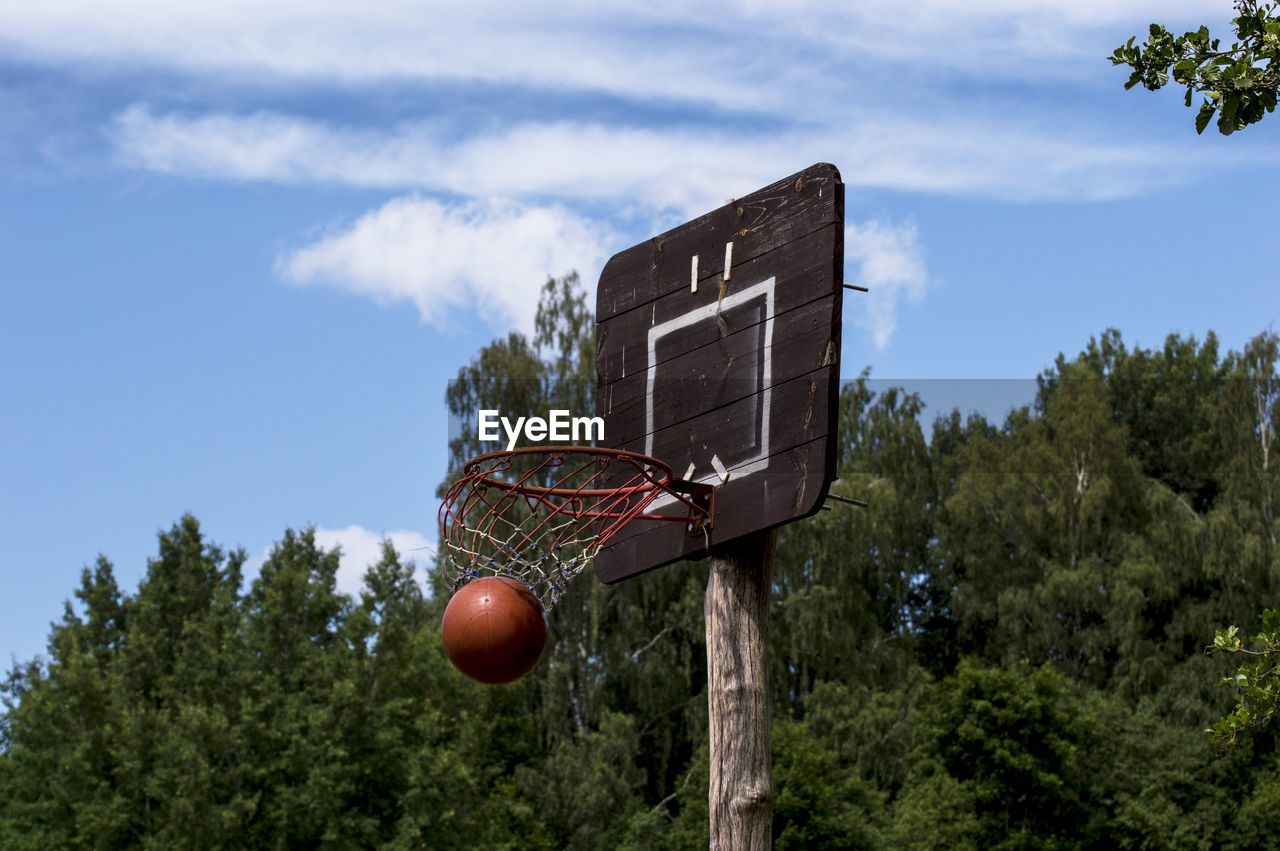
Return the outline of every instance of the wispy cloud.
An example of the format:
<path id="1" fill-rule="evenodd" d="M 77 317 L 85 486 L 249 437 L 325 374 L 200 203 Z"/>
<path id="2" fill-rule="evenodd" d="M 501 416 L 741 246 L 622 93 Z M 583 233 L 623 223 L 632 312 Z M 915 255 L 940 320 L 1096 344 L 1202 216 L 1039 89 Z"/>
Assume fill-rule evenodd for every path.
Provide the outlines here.
<path id="1" fill-rule="evenodd" d="M 845 261 L 850 270 L 849 279 L 869 288 L 869 293 L 856 297 L 857 325 L 871 332 L 877 349 L 885 349 L 898 325 L 898 305 L 903 300 L 916 304 L 924 299 L 928 281 L 923 255 L 916 226 L 911 222 L 897 224 L 880 220 L 872 220 L 847 226 L 845 233 Z"/>
<path id="2" fill-rule="evenodd" d="M 0 5 L 0 28 L 13 48 L 30 57 L 170 67 L 189 71 L 353 81 L 421 79 L 466 80 L 607 92 L 624 96 L 699 101 L 735 108 L 786 108 L 785 86 L 797 82 L 795 69 L 807 66 L 834 86 L 841 80 L 832 66 L 872 70 L 885 61 L 902 62 L 906 70 L 925 76 L 935 69 L 970 69 L 1022 79 L 1060 76 L 1068 66 L 1044 60 L 1064 56 L 1094 56 L 1114 38 L 1107 29 L 1138 29 L 1153 20 L 1217 21 L 1228 16 L 1221 0 L 1097 0 L 1025 2 L 1018 0 L 921 0 L 907 13 L 893 0 L 841 4 L 811 0 L 783 3 L 743 0 L 688 4 L 679 0 L 653 0 L 639 8 L 571 0 L 515 5 L 494 0 L 447 4 L 392 0 L 371 4 L 348 0 L 280 0 L 267 4 L 245 0 L 198 4 L 121 0 L 110 3 L 70 0 L 54 4 L 14 3 Z"/>
<path id="3" fill-rule="evenodd" d="M 1131 136 L 1079 108 L 1080 96 L 1110 79 L 1105 53 L 1153 19 L 1189 25 L 1222 17 L 1221 0 L 1048 0 L 1032 4 L 1011 0 L 922 0 L 907 14 L 892 0 L 841 4 L 804 0 L 783 4 L 753 0 L 659 1 L 622 9 L 578 0 L 519 6 L 489 0 L 445 5 L 393 0 L 371 6 L 348 0 L 166 4 L 129 0 L 105 6 L 73 0 L 74 12 L 33 4 L 0 10 L 0 24 L 11 50 L 32 61 L 103 62 L 177 70 L 215 88 L 228 78 L 266 80 L 280 93 L 354 82 L 362 92 L 409 82 L 427 92 L 418 117 L 371 109 L 372 120 L 291 114 L 278 105 L 308 101 L 261 97 L 272 109 L 171 108 L 161 95 L 143 95 L 108 122 L 107 138 L 118 163 L 142 170 L 200 179 L 351 186 L 414 194 L 388 201 L 356 221 L 280 256 L 275 270 L 286 281 L 337 287 L 385 302 L 410 301 L 424 321 L 438 325 L 478 304 L 493 323 L 528 328 L 543 278 L 577 268 L 588 281 L 617 241 L 604 227 L 656 232 L 819 160 L 839 164 L 855 210 L 860 189 L 1034 202 L 1122 199 L 1192 179 L 1204 163 L 1271 157 L 1237 144 L 1230 153 Z M 849 227 L 848 254 L 874 288 L 864 319 L 881 349 L 889 344 L 902 303 L 924 298 L 926 283 L 920 238 L 912 225 L 872 221 Z M 480 100 L 471 109 L 434 111 L 440 93 L 463 91 Z M 537 104 L 508 119 L 511 102 Z"/>
<path id="4" fill-rule="evenodd" d="M 784 157 L 788 140 L 754 145 L 717 132 L 610 126 L 577 122 L 524 123 L 479 131 L 455 139 L 455 129 L 436 122 L 409 123 L 381 131 L 345 128 L 276 113 L 182 115 L 157 113 L 137 104 L 119 114 L 108 130 L 118 157 L 127 165 L 170 174 L 209 178 L 286 183 L 332 183 L 391 189 L 413 188 L 476 197 L 552 197 L 590 201 L 622 199 L 651 208 L 699 208 L 712 199 L 721 203 L 726 187 L 748 186 L 775 170 L 775 162 Z"/>
<path id="5" fill-rule="evenodd" d="M 1192 158 L 1169 147 L 1107 142 L 1039 130 L 1028 123 L 1005 122 L 997 125 L 936 115 L 928 121 L 871 115 L 842 127 L 753 134 L 704 128 L 662 129 L 571 122 L 525 123 L 451 139 L 438 123 L 406 124 L 385 132 L 350 129 L 278 114 L 157 115 L 142 105 L 121 112 L 110 130 L 119 157 L 132 166 L 168 173 L 214 178 L 288 183 L 327 182 L 382 188 L 413 188 L 478 197 L 556 198 L 589 201 L 614 200 L 628 206 L 695 214 L 723 202 L 727 192 L 744 194 L 771 180 L 816 161 L 836 161 L 850 186 L 1029 200 L 1121 198 L 1177 179 L 1195 166 Z"/>
<path id="6" fill-rule="evenodd" d="M 766 25 L 787 38 L 801 37 L 837 54 L 861 58 L 864 69 L 888 62 L 912 74 L 957 71 L 1017 80 L 1072 79 L 1089 75 L 1102 55 L 1125 39 L 1116 33 L 1137 34 L 1154 20 L 1189 26 L 1226 21 L 1231 10 L 1216 0 L 1048 0 L 976 0 L 959 4 L 953 0 L 916 0 L 905 14 L 902 4 L 891 0 L 833 4 L 824 0 L 797 0 L 784 4 L 750 0 L 741 4 Z"/>
<path id="7" fill-rule="evenodd" d="M 113 131 L 120 156 L 134 166 L 178 175 L 288 183 L 326 182 L 460 196 L 466 200 L 449 203 L 416 194 L 391 200 L 353 223 L 279 257 L 276 273 L 293 283 L 328 285 L 386 302 L 410 301 L 424 321 L 438 325 L 479 304 L 493 327 L 529 328 L 542 279 L 576 269 L 589 281 L 620 240 L 583 209 L 602 203 L 640 215 L 656 233 L 811 162 L 827 159 L 839 163 L 847 186 L 1033 201 L 1123 198 L 1175 180 L 1194 166 L 1189 154 L 1153 146 L 1077 140 L 1011 124 L 994 127 L 971 121 L 868 120 L 816 135 L 799 132 L 758 136 L 702 128 L 668 130 L 567 122 L 525 123 L 452 138 L 436 123 L 405 124 L 382 134 L 270 113 L 182 115 L 135 106 L 117 117 Z M 926 277 L 915 226 L 874 221 L 850 227 L 846 252 L 874 288 L 863 319 L 880 349 L 887 346 L 896 326 L 900 303 L 924 298 Z"/>
<path id="8" fill-rule="evenodd" d="M 0 30 L 19 52 L 34 60 L 111 62 L 133 67 L 161 67 L 189 72 L 287 80 L 370 83 L 407 80 L 464 81 L 699 101 L 748 107 L 762 98 L 756 79 L 731 74 L 733 42 L 706 37 L 703 22 L 691 19 L 687 8 L 670 0 L 636 9 L 579 2 L 513 4 L 492 0 L 445 4 L 395 0 L 371 4 L 342 0 L 258 2 L 231 0 L 214 4 L 159 4 L 145 0 L 122 0 L 108 4 L 72 0 L 52 6 L 0 7 Z M 731 20 L 711 21 L 712 32 L 734 32 Z M 682 20 L 679 30 L 667 25 Z"/>
<path id="9" fill-rule="evenodd" d="M 442 327 L 456 310 L 477 310 L 496 324 L 530 329 L 542 280 L 577 269 L 589 280 L 602 265 L 609 240 L 602 228 L 557 206 L 529 206 L 505 201 L 474 201 L 450 205 L 431 199 L 410 196 L 392 200 L 341 230 L 279 257 L 275 269 L 286 280 L 300 284 L 322 284 L 371 297 L 380 302 L 409 301 L 417 307 L 421 320 Z"/>

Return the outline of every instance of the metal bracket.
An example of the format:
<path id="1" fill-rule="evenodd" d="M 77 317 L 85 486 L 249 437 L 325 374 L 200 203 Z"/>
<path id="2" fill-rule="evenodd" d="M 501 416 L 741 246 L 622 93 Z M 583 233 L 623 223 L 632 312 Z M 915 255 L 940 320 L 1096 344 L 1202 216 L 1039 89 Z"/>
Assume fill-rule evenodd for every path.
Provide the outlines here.
<path id="1" fill-rule="evenodd" d="M 714 524 L 715 487 L 709 484 L 690 481 L 682 479 L 674 479 L 667 483 L 670 490 L 687 496 L 691 506 L 687 521 L 688 530 L 691 534 L 697 532 L 702 532 L 712 529 Z"/>

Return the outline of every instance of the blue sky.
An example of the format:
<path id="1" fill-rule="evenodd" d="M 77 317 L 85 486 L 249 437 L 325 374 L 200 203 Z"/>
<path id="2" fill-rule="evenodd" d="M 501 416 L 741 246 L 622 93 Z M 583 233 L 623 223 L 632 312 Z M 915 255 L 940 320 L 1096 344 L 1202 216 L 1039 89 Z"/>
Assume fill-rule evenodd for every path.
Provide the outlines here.
<path id="1" fill-rule="evenodd" d="M 840 167 L 847 189 L 846 279 L 871 285 L 872 295 L 846 298 L 844 376 L 869 368 L 877 379 L 1027 379 L 1111 326 L 1130 343 L 1157 347 L 1168 333 L 1218 334 L 1226 350 L 1275 325 L 1278 117 L 1230 138 L 1197 134 L 1177 92 L 1127 92 L 1105 56 L 1152 21 L 1224 33 L 1232 9 L 1225 0 L 1074 0 L 887 3 L 650 2 L 622 10 L 596 3 L 358 3 L 341 0 L 200 4 L 65 1 L 0 7 L 0 378 L 4 402 L 0 422 L 0 651 L 6 661 L 36 656 L 85 565 L 106 554 L 123 588 L 136 589 L 159 530 L 193 511 L 213 540 L 259 560 L 287 527 L 316 526 L 322 542 L 344 544 L 342 586 L 353 591 L 383 534 L 422 559 L 435 540 L 435 489 L 446 467 L 444 385 L 480 346 L 513 328 L 529 330 L 540 283 L 575 268 L 591 286 L 609 255 L 820 160 Z M 946 401 L 973 391 L 975 408 L 989 384 L 953 382 Z"/>

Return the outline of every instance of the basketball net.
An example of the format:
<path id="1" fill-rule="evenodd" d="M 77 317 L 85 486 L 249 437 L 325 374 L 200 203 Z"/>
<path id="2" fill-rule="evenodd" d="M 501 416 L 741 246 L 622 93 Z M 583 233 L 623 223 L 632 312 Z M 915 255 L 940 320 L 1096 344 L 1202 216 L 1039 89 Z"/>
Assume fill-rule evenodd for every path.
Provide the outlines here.
<path id="1" fill-rule="evenodd" d="M 495 576 L 512 578 L 531 588 L 548 611 L 565 595 L 569 585 L 592 561 L 599 549 L 636 519 L 675 520 L 701 530 L 710 519 L 710 489 L 674 480 L 670 468 L 659 460 L 635 453 L 596 447 L 535 447 L 488 453 L 469 460 L 446 494 L 439 512 L 442 552 L 455 572 L 454 591 L 477 578 Z M 666 493 L 686 507 L 677 515 L 645 514 L 645 509 Z"/>

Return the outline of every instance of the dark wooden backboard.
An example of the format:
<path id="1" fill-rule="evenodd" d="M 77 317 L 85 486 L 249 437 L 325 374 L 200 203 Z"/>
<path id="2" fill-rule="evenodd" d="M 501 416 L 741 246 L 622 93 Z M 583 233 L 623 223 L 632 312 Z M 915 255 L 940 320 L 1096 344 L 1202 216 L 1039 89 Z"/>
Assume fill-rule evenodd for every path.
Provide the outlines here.
<path id="1" fill-rule="evenodd" d="M 683 558 L 696 558 L 735 538 L 816 513 L 835 474 L 843 253 L 843 185 L 836 167 L 821 163 L 612 257 L 603 270 L 597 290 L 597 415 L 605 418 L 605 445 L 643 452 L 667 462 L 678 476 L 715 485 L 715 517 L 711 531 L 690 533 L 683 522 L 637 521 L 601 550 L 594 562 L 599 579 L 612 583 Z M 684 514 L 670 499 L 657 502 L 656 513 Z"/>

